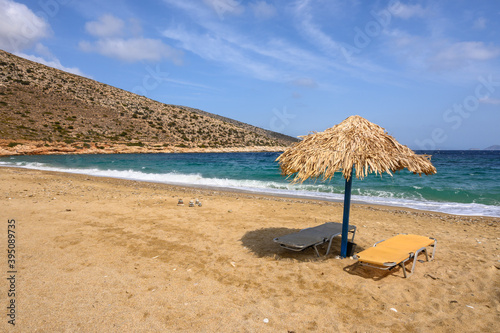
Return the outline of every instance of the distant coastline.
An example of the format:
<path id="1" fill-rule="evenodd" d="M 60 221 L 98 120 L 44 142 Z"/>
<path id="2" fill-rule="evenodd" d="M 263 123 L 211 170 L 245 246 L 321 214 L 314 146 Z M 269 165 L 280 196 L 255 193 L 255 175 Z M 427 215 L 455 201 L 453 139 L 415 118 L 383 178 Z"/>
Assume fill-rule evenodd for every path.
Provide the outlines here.
<path id="1" fill-rule="evenodd" d="M 204 148 L 161 145 L 157 143 L 140 143 L 131 145 L 126 143 L 95 143 L 75 142 L 70 144 L 62 142 L 48 143 L 37 141 L 28 141 L 0 140 L 0 156 L 39 155 L 52 155 L 57 154 L 62 155 L 69 154 L 125 154 L 148 153 L 190 153 L 245 152 L 278 152 L 283 151 L 287 148 L 283 146 L 256 146 L 234 147 L 220 147 L 214 148 L 210 147 Z"/>
<path id="2" fill-rule="evenodd" d="M 75 142 L 71 143 L 18 140 L 14 140 L 0 139 L 0 156 L 39 155 L 89 154 L 125 154 L 148 153 L 219 153 L 238 152 L 283 152 L 288 146 L 253 146 L 231 147 L 184 147 L 181 145 L 162 145 L 156 142 L 121 143 L 111 142 L 94 142 L 90 143 L 84 142 Z M 500 145 L 493 145 L 483 149 L 475 148 L 467 149 L 471 151 L 496 151 L 500 150 Z M 444 151 L 452 151 L 453 150 L 442 150 Z"/>
<path id="3" fill-rule="evenodd" d="M 486 150 L 490 151 L 493 150 L 500 150 L 500 145 L 494 145 L 490 146 L 486 148 L 482 149 L 476 148 L 471 148 L 468 150 L 477 150 L 475 151 Z"/>

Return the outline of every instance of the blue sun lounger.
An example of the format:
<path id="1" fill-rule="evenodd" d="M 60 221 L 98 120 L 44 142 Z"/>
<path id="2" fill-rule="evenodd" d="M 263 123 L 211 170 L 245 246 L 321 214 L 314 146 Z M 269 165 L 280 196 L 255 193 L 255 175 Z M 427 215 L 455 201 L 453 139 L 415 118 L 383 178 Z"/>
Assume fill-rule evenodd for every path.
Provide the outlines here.
<path id="1" fill-rule="evenodd" d="M 318 257 L 320 256 L 317 247 L 318 246 L 328 242 L 329 244 L 325 256 L 329 254 L 333 238 L 342 234 L 342 223 L 328 222 L 318 226 L 304 229 L 298 232 L 274 238 L 274 242 L 278 243 L 283 248 L 294 251 L 302 251 L 311 247 L 313 247 Z M 356 227 L 352 225 L 349 225 L 349 230 L 352 234 L 352 243 L 354 240 Z"/>

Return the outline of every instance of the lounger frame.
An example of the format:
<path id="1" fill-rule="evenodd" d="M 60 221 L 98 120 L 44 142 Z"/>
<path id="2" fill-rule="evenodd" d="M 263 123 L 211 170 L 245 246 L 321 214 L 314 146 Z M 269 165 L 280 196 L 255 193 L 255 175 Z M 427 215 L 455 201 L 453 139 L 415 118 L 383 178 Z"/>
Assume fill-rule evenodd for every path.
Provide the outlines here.
<path id="1" fill-rule="evenodd" d="M 426 255 L 426 261 L 432 261 L 434 258 L 437 244 L 437 240 L 435 238 L 429 237 L 429 239 L 433 240 L 433 243 L 429 246 L 433 247 L 432 254 L 430 260 L 427 251 L 427 247 L 423 247 L 419 249 L 414 252 L 410 252 L 408 257 L 402 261 L 398 263 L 394 262 L 390 262 L 384 263 L 384 267 L 360 261 L 357 262 L 357 264 L 362 266 L 366 266 L 382 270 L 391 270 L 398 266 L 401 266 L 405 279 L 413 275 L 418 255 L 422 252 Z M 410 259 L 413 259 L 412 267 L 410 272 L 408 274 L 405 265 Z M 373 245 L 375 247 L 381 242 L 385 241 L 385 239 L 378 242 Z M 359 259 L 355 254 L 354 257 L 355 259 Z"/>
<path id="2" fill-rule="evenodd" d="M 281 242 L 279 237 L 272 239 L 282 247 L 289 250 L 298 252 L 303 251 L 311 247 L 315 250 L 317 256 L 320 257 L 320 255 L 317 247 L 324 244 L 328 242 L 329 244 L 325 256 L 329 254 L 331 247 L 333 238 L 342 234 L 341 227 L 343 223 L 332 222 L 328 222 L 321 225 L 309 228 L 303 229 L 294 234 L 299 234 L 305 231 L 319 229 L 330 223 L 334 223 L 340 228 L 339 231 L 334 233 L 330 235 L 327 235 L 322 238 L 318 238 L 317 242 L 310 243 L 303 246 L 295 246 Z M 352 235 L 351 242 L 354 242 L 354 239 L 356 231 L 356 226 L 352 225 L 349 225 L 349 231 Z"/>

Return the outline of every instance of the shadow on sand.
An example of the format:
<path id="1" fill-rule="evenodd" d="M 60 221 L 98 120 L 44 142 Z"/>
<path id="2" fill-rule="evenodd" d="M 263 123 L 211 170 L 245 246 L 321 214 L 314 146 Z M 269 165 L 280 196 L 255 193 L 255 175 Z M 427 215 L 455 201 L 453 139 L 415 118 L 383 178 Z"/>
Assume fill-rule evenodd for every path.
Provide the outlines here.
<path id="1" fill-rule="evenodd" d="M 391 269 L 387 270 L 380 270 L 375 268 L 359 265 L 356 261 L 356 263 L 346 266 L 343 270 L 349 274 L 361 277 L 367 279 L 371 279 L 375 281 L 378 281 L 390 275 L 395 275 L 393 276 L 400 277 L 404 279 L 404 274 L 401 267 L 399 265 L 395 266 Z M 411 271 L 411 261 L 406 263 L 405 269 L 409 272 Z"/>
<path id="2" fill-rule="evenodd" d="M 300 229 L 280 228 L 264 228 L 247 232 L 241 239 L 242 244 L 257 256 L 260 257 L 268 257 L 278 259 L 294 259 L 300 261 L 322 260 L 332 258 L 340 254 L 341 238 L 337 236 L 333 239 L 330 252 L 328 256 L 324 255 L 329 244 L 327 243 L 317 247 L 321 257 L 317 257 L 316 253 L 312 247 L 299 252 L 293 251 L 283 248 L 277 243 L 273 241 L 274 238 L 300 231 Z"/>
<path id="3" fill-rule="evenodd" d="M 341 241 L 341 237 L 336 237 L 332 240 L 332 244 L 330 252 L 328 256 L 324 255 L 327 249 L 328 243 L 318 246 L 319 258 L 312 247 L 303 251 L 297 252 L 285 249 L 273 241 L 274 238 L 300 231 L 300 229 L 280 228 L 263 228 L 249 231 L 241 238 L 242 245 L 248 249 L 257 256 L 261 258 L 267 257 L 277 259 L 275 260 L 292 259 L 301 262 L 306 262 L 331 259 L 340 254 Z M 399 266 L 396 266 L 393 270 L 385 271 L 359 265 L 349 260 L 346 260 L 346 265 L 343 269 L 346 273 L 366 279 L 371 279 L 377 281 L 382 279 L 390 275 L 394 275 L 403 274 Z M 356 253 L 362 252 L 365 248 L 357 245 L 356 249 Z"/>

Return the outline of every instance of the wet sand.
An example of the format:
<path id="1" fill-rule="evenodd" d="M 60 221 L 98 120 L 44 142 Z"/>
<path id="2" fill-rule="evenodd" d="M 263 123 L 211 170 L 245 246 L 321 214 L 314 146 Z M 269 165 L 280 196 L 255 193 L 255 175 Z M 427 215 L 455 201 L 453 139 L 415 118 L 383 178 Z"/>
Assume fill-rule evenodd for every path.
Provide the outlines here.
<path id="1" fill-rule="evenodd" d="M 398 233 L 413 233 L 434 237 L 438 240 L 435 261 L 417 263 L 414 275 L 406 280 L 400 268 L 387 272 L 356 266 L 353 259 L 335 259 L 340 250 L 340 238 L 334 241 L 332 254 L 317 259 L 313 250 L 294 252 L 283 249 L 271 240 L 275 237 L 327 222 L 342 220 L 342 204 L 338 203 L 164 185 L 105 178 L 8 168 L 0 168 L 0 242 L 2 249 L 2 274 L 0 288 L 2 313 L 0 331 L 35 332 L 160 332 L 401 332 L 498 332 L 500 317 L 500 245 L 499 218 L 464 217 L 384 206 L 352 205 L 351 224 L 357 225 L 357 252 Z M 7 311 L 9 289 L 7 259 L 8 220 L 15 220 L 16 230 L 15 328 L 8 323 Z M 197 199 L 202 202 L 202 207 L 188 207 L 188 201 Z M 176 205 L 179 198 L 184 200 L 185 206 Z"/>

